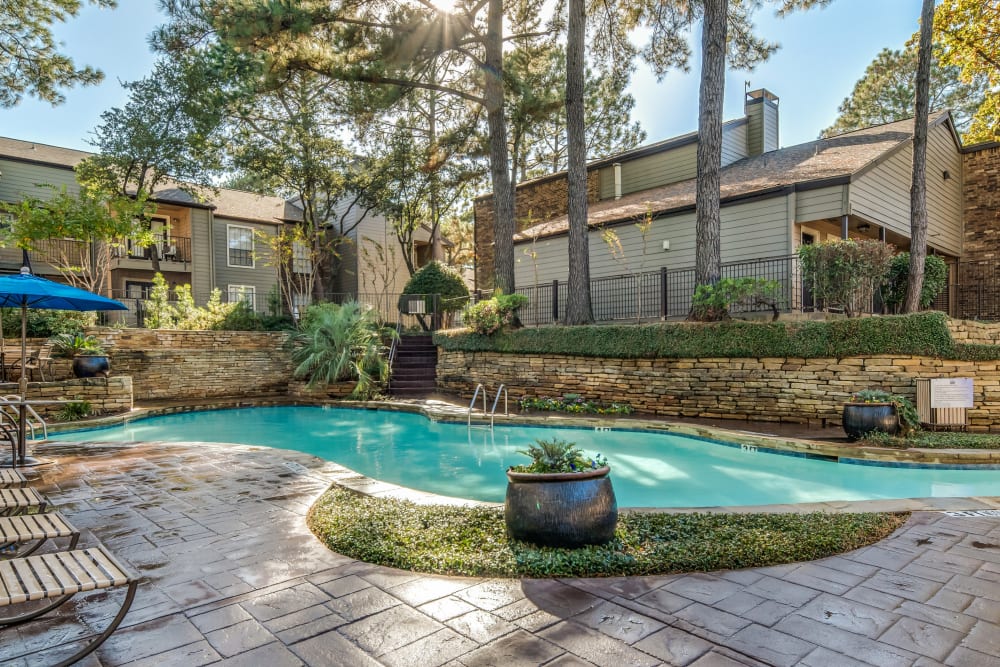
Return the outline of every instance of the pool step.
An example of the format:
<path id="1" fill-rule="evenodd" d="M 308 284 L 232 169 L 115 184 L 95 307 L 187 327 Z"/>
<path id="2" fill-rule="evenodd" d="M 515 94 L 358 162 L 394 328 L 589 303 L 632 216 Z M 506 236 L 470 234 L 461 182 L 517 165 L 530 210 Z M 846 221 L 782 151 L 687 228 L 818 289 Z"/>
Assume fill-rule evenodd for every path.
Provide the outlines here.
<path id="1" fill-rule="evenodd" d="M 436 390 L 436 375 L 437 349 L 430 336 L 401 336 L 397 349 L 389 385 L 389 394 L 396 396 L 411 396 L 427 394 Z"/>

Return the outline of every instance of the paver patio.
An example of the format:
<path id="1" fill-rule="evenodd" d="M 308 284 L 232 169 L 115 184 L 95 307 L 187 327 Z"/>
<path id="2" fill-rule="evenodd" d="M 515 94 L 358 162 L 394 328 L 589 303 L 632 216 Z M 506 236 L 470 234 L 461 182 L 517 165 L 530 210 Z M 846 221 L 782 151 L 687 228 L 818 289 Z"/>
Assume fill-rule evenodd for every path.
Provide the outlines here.
<path id="1" fill-rule="evenodd" d="M 35 469 L 35 482 L 83 532 L 82 545 L 101 541 L 145 579 L 122 627 L 83 665 L 413 665 L 418 666 L 623 665 L 1000 665 L 1000 517 L 952 517 L 939 512 L 917 512 L 903 529 L 877 545 L 821 561 L 739 571 L 631 578 L 536 580 L 490 580 L 420 575 L 367 564 L 330 552 L 306 529 L 304 515 L 337 473 L 337 467 L 303 453 L 244 446 L 151 443 L 132 446 L 42 444 L 35 453 L 54 462 Z M 115 612 L 122 591 L 81 595 L 66 605 L 58 619 L 36 622 L 0 632 L 0 664 L 29 666 L 51 664 Z"/>

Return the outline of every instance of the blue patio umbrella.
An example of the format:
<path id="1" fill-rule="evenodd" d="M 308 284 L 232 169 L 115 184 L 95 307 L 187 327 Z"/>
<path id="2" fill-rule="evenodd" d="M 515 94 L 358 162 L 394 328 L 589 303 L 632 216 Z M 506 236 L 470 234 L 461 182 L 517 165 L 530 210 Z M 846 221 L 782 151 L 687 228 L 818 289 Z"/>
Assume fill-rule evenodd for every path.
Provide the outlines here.
<path id="1" fill-rule="evenodd" d="M 26 361 L 26 325 L 28 308 L 60 310 L 91 311 L 128 310 L 124 304 L 88 291 L 33 275 L 28 266 L 22 266 L 19 274 L 0 276 L 0 307 L 21 307 L 21 375 L 19 385 L 20 399 L 18 433 L 18 458 L 22 465 L 25 461 L 26 450 L 25 435 L 25 421 L 26 407 L 24 403 L 27 390 Z"/>

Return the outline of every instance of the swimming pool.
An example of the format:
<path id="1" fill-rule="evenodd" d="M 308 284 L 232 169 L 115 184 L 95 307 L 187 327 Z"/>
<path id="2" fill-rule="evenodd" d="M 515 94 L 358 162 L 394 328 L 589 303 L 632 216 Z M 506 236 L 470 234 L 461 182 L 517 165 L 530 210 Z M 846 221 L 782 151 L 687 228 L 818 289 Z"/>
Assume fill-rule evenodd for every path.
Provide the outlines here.
<path id="1" fill-rule="evenodd" d="M 498 426 L 493 430 L 467 428 L 465 424 L 434 422 L 419 414 L 344 408 L 296 406 L 248 408 L 183 413 L 149 418 L 110 428 L 52 434 L 53 441 L 208 441 L 270 446 L 309 453 L 380 480 L 447 496 L 501 502 L 505 496 L 507 467 L 529 461 L 519 453 L 538 438 L 557 438 L 574 441 L 588 454 L 603 453 L 610 461 L 615 492 L 621 507 L 687 507 L 792 503 L 886 498 L 1000 496 L 1000 469 L 967 470 L 890 467 L 836 463 L 797 456 L 779 455 L 678 435 L 634 431 Z"/>

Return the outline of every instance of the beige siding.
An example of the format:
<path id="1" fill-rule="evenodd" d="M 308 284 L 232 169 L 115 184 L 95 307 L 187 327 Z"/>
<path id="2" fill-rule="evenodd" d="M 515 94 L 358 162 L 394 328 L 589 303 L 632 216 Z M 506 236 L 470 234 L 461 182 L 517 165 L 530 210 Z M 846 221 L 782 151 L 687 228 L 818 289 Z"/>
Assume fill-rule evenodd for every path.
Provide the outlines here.
<path id="1" fill-rule="evenodd" d="M 589 241 L 591 277 L 596 278 L 645 271 L 653 271 L 663 267 L 670 269 L 689 268 L 695 266 L 695 213 L 691 211 L 669 217 L 656 219 L 644 238 L 637 225 L 623 225 L 591 232 Z M 721 257 L 723 262 L 736 262 L 768 257 L 777 257 L 789 254 L 789 228 L 786 196 L 765 199 L 722 207 Z M 568 274 L 567 241 L 565 235 L 530 243 L 519 243 L 515 248 L 515 280 L 518 287 L 566 279 Z M 617 236 L 618 242 L 610 244 L 602 237 L 609 236 L 611 231 Z M 664 240 L 670 241 L 670 250 L 663 250 Z"/>
<path id="2" fill-rule="evenodd" d="M 357 230 L 357 261 L 358 293 L 396 294 L 401 292 L 410 276 L 402 255 L 402 249 L 390 222 L 380 215 L 369 214 L 360 224 Z"/>
<path id="3" fill-rule="evenodd" d="M 254 267 L 229 266 L 227 232 L 229 226 L 249 227 L 257 232 L 268 235 L 276 234 L 275 226 L 271 225 L 230 220 L 216 217 L 214 226 L 216 285 L 223 293 L 223 300 L 227 299 L 229 285 L 246 285 L 255 287 L 258 308 L 264 306 L 268 295 L 276 283 L 275 268 L 270 265 L 271 257 L 270 249 L 265 240 L 255 237 L 253 249 Z"/>
<path id="4" fill-rule="evenodd" d="M 66 186 L 71 195 L 78 193 L 79 188 L 75 180 L 75 172 L 69 169 L 64 169 L 9 160 L 0 159 L 0 200 L 10 202 L 17 202 L 29 196 L 33 197 L 48 198 L 50 191 L 40 185 Z"/>
<path id="5" fill-rule="evenodd" d="M 801 191 L 796 194 L 796 209 L 795 218 L 797 222 L 806 222 L 839 217 L 848 213 L 844 206 L 846 185 L 831 186 L 832 187 Z"/>
<path id="6" fill-rule="evenodd" d="M 929 218 L 928 245 L 956 256 L 961 253 L 962 223 L 962 175 L 961 159 L 949 130 L 943 123 L 931 128 L 928 139 L 927 164 L 927 197 Z M 852 183 L 850 193 L 852 212 L 905 237 L 910 237 L 910 216 L 909 193 L 912 165 L 912 145 L 908 143 Z M 951 176 L 947 181 L 941 176 L 946 169 Z"/>
<path id="7" fill-rule="evenodd" d="M 738 123 L 740 124 L 727 125 L 723 126 L 722 149 L 721 165 L 725 166 L 748 156 L 747 139 L 748 123 Z"/>
<path id="8" fill-rule="evenodd" d="M 204 209 L 190 209 L 191 233 L 191 251 L 192 255 L 191 274 L 192 293 L 200 303 L 202 298 L 206 298 L 215 286 L 212 275 L 211 250 L 211 211 Z"/>
<path id="9" fill-rule="evenodd" d="M 621 163 L 622 177 L 622 195 L 689 179 L 696 177 L 696 165 L 697 143 L 691 143 L 674 149 Z M 609 165 L 601 169 L 600 188 L 600 199 L 611 199 L 614 195 L 613 167 Z"/>

